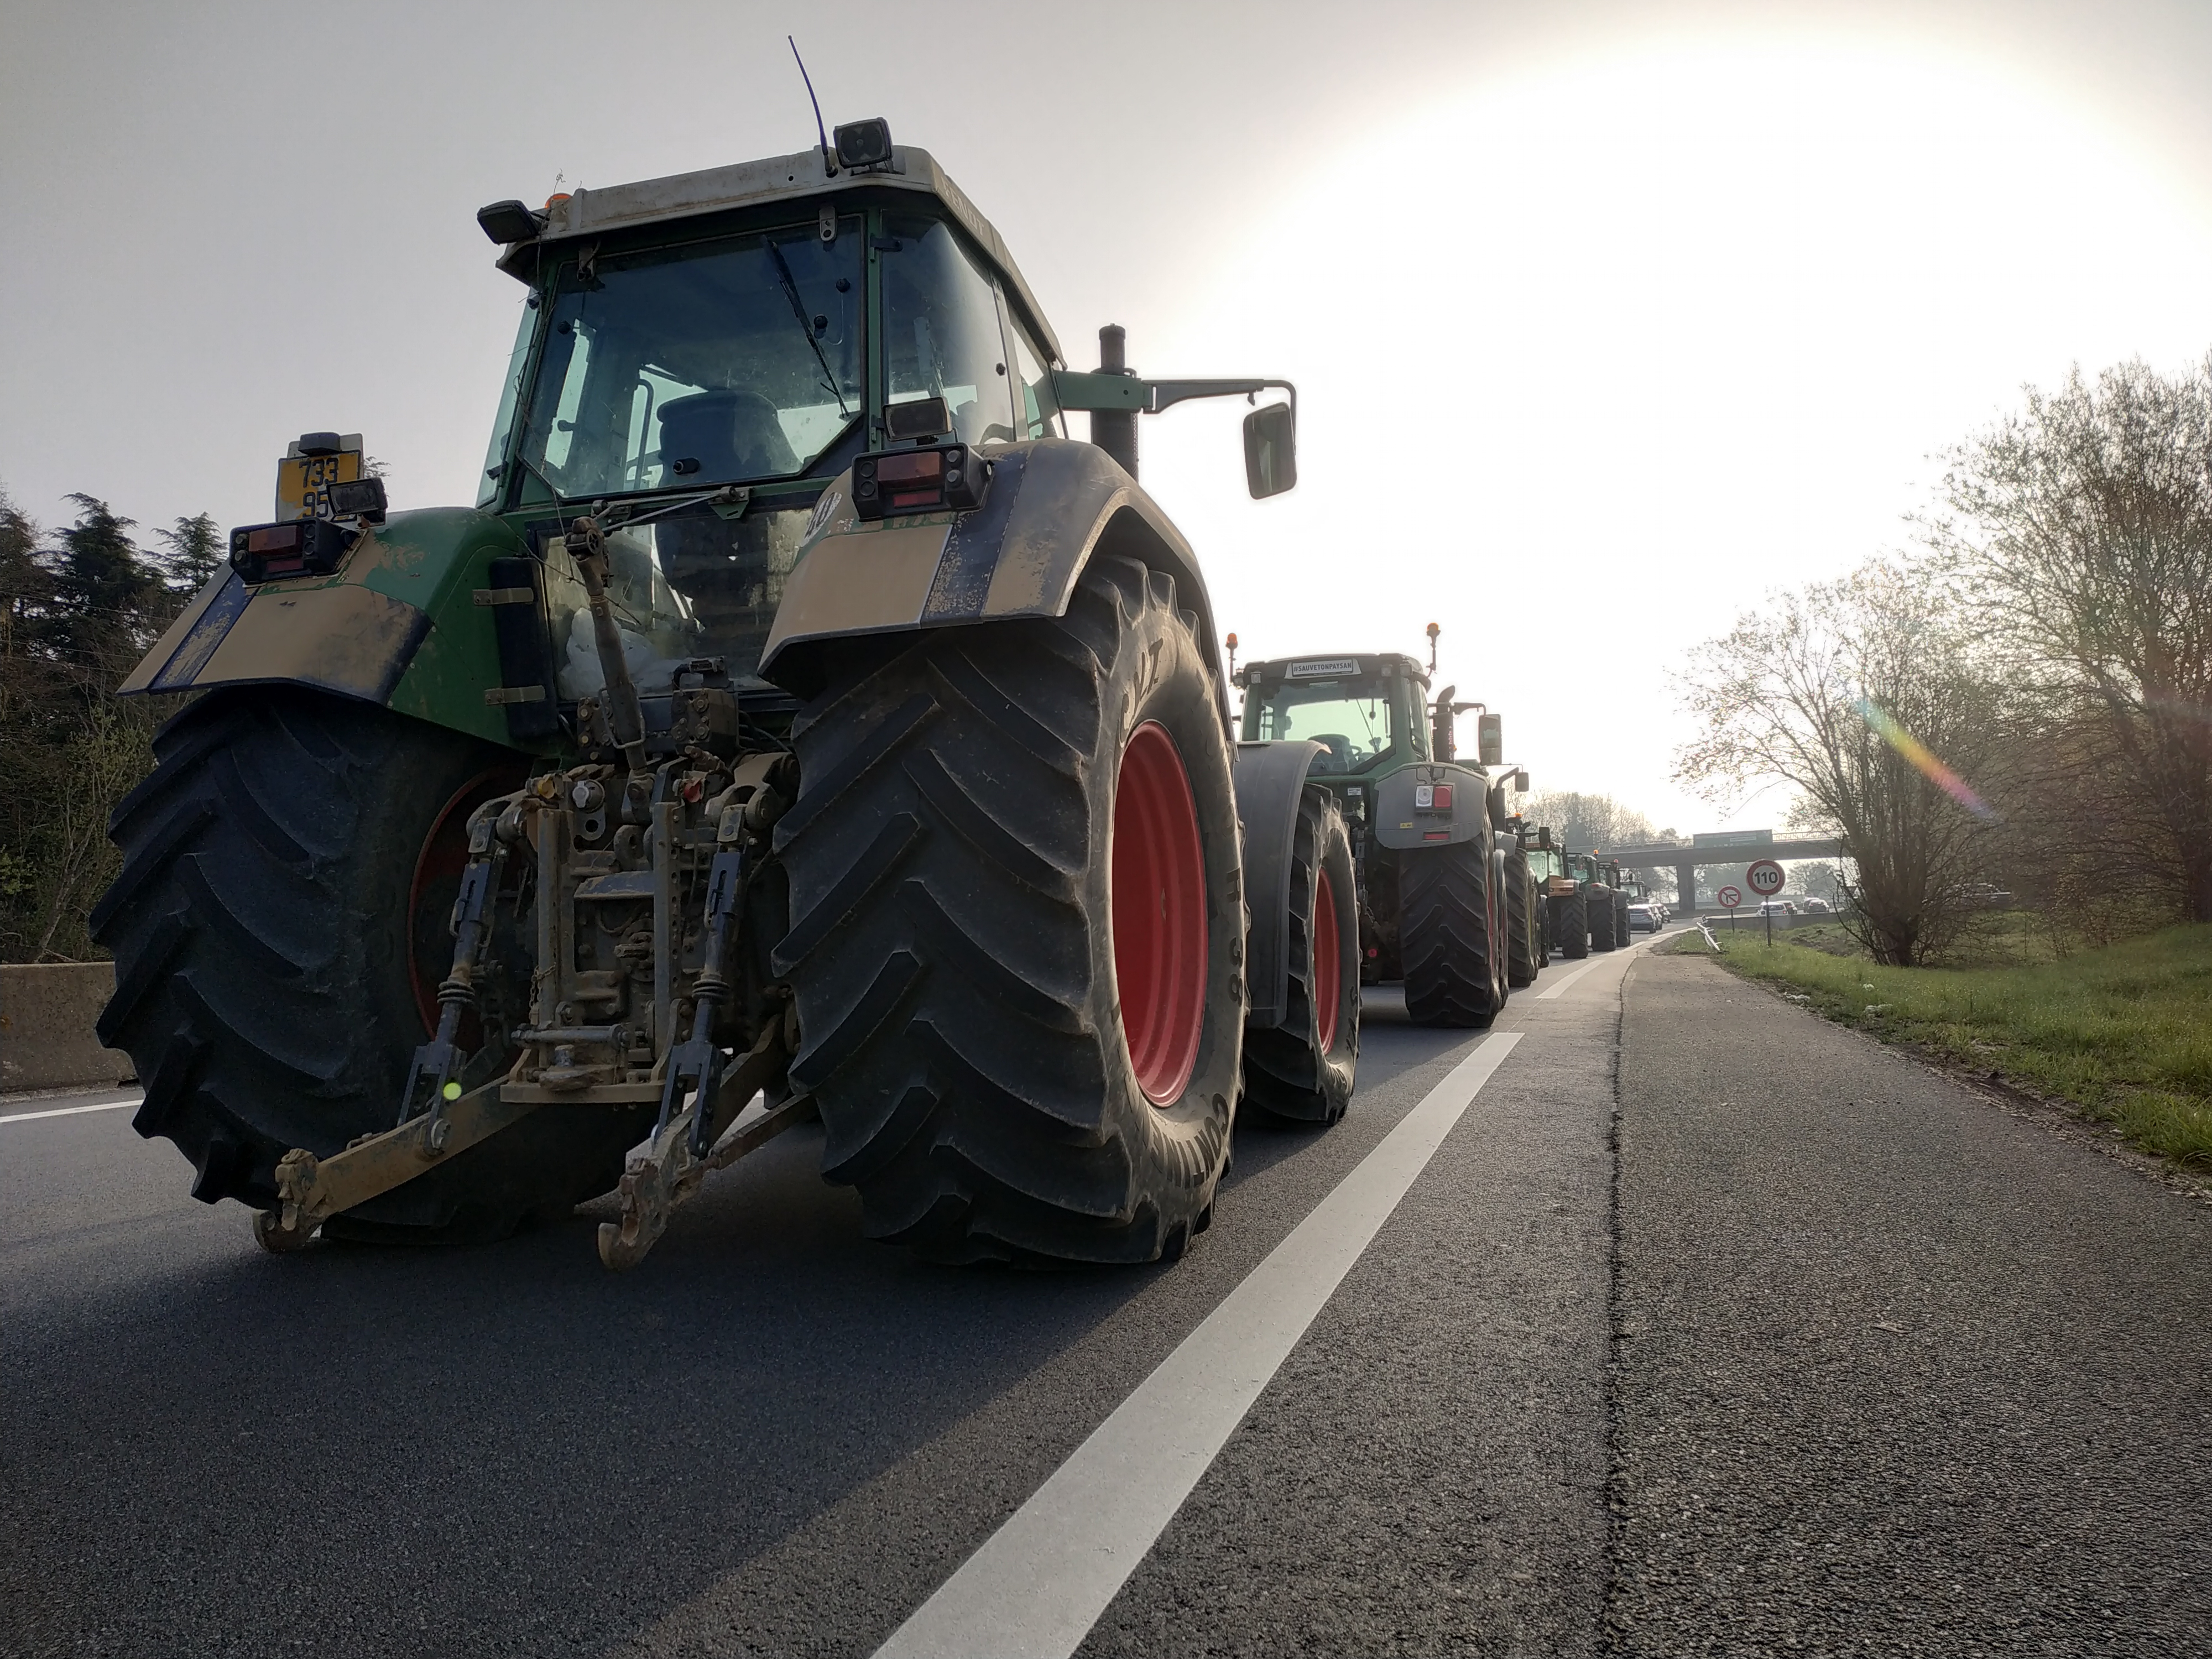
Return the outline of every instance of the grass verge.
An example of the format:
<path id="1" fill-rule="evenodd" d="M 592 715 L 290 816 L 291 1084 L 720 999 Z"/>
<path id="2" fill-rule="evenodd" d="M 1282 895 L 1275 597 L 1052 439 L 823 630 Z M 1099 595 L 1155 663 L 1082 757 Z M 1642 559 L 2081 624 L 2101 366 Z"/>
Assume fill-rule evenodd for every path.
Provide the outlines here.
<path id="1" fill-rule="evenodd" d="M 1885 969 L 1860 955 L 1840 954 L 1831 941 L 1796 943 L 1778 933 L 1771 947 L 1759 932 L 1716 930 L 1722 964 L 1749 979 L 1774 983 L 1814 1012 L 1996 1081 L 2074 1106 L 2086 1116 L 2110 1122 L 2141 1149 L 2197 1170 L 2212 1170 L 2212 927 L 2191 925 L 2028 966 Z M 1685 954 L 1709 954 L 1694 928 L 1674 949 Z"/>

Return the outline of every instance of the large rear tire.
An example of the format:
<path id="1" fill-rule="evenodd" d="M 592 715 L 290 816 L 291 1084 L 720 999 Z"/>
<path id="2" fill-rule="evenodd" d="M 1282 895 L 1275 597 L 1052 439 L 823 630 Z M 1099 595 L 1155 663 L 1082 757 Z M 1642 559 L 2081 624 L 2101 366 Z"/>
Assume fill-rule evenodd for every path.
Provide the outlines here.
<path id="1" fill-rule="evenodd" d="M 1509 987 L 1521 989 L 1534 983 L 1540 969 L 1540 921 L 1538 913 L 1539 900 L 1525 853 L 1512 850 L 1504 855 L 1504 877 L 1507 916 L 1507 975 Z"/>
<path id="2" fill-rule="evenodd" d="M 1483 1029 L 1491 1025 L 1499 1008 L 1499 977 L 1492 957 L 1493 928 L 1487 852 L 1480 841 L 1406 851 L 1400 860 L 1401 933 L 1406 1003 L 1410 1020 L 1418 1025 Z"/>
<path id="3" fill-rule="evenodd" d="M 824 1177 L 858 1188 L 866 1232 L 940 1261 L 1135 1262 L 1177 1255 L 1206 1224 L 1226 1160 L 1242 1049 L 1243 906 L 1231 757 L 1217 687 L 1168 576 L 1127 558 L 1096 557 L 1079 581 L 1067 615 L 855 641 L 819 665 L 821 687 L 793 727 L 803 784 L 776 836 L 790 884 L 793 924 L 775 959 L 793 986 L 802 1035 L 792 1081 L 815 1095 L 825 1127 Z"/>
<path id="4" fill-rule="evenodd" d="M 1586 890 L 1584 896 L 1589 920 L 1591 950 L 1605 953 L 1617 949 L 1620 942 L 1615 933 L 1617 913 L 1610 890 L 1593 888 Z"/>
<path id="5" fill-rule="evenodd" d="M 1573 894 L 1562 897 L 1558 902 L 1560 937 L 1559 941 L 1562 955 L 1571 961 L 1588 957 L 1590 948 L 1590 934 L 1586 893 L 1579 890 Z"/>
<path id="6" fill-rule="evenodd" d="M 1294 830 L 1285 939 L 1290 972 L 1285 1016 L 1279 1026 L 1247 1030 L 1244 1051 L 1244 1096 L 1239 1112 L 1260 1123 L 1330 1124 L 1343 1115 L 1353 1091 L 1359 1038 L 1361 961 L 1355 875 L 1347 830 L 1334 794 L 1322 786 L 1308 785 L 1303 792 Z"/>
<path id="7" fill-rule="evenodd" d="M 276 1161 L 294 1146 L 325 1157 L 394 1123 L 410 1059 L 435 1019 L 434 988 L 451 965 L 450 912 L 458 890 L 469 811 L 523 781 L 526 757 L 382 708 L 289 685 L 217 691 L 180 711 L 155 737 L 156 769 L 116 808 L 109 831 L 125 855 L 119 875 L 91 915 L 94 936 L 114 954 L 117 988 L 97 1026 L 102 1042 L 130 1054 L 146 1091 L 133 1127 L 173 1141 L 195 1166 L 194 1196 L 272 1207 Z M 559 1212 L 613 1186 L 626 1148 L 641 1137 L 635 1115 L 600 1108 L 550 1107 L 326 1226 L 331 1233 L 413 1238 L 497 1237 L 532 1214 Z M 497 1034 L 525 1015 L 529 964 L 512 951 L 486 986 L 485 1028 Z M 506 1063 L 502 1042 L 481 1043 L 463 1079 L 473 1086 Z"/>

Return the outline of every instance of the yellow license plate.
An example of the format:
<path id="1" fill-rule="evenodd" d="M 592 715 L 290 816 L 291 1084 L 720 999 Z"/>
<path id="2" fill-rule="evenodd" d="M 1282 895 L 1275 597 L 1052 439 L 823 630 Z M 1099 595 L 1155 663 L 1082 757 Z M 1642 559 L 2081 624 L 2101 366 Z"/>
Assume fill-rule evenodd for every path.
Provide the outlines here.
<path id="1" fill-rule="evenodd" d="M 362 455 L 359 450 L 342 450 L 332 454 L 312 457 L 289 457 L 280 460 L 275 518 L 280 521 L 299 519 L 333 517 L 327 490 L 331 484 L 356 481 L 362 477 Z"/>

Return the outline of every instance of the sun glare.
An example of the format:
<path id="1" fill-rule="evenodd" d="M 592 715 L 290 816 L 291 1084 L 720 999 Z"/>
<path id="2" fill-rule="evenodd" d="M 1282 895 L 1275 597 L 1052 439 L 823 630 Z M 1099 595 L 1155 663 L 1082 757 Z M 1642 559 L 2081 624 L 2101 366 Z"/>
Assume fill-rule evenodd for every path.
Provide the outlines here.
<path id="1" fill-rule="evenodd" d="M 2212 226 L 2152 160 L 2036 88 L 1952 62 L 1812 46 L 1655 52 L 1484 87 L 1380 135 L 1284 199 L 1150 359 L 1267 368 L 1300 383 L 1300 491 L 1256 514 L 1221 476 L 1218 441 L 1152 445 L 1146 475 L 1206 552 L 1218 610 L 1253 652 L 1418 646 L 1419 624 L 1436 613 L 1461 690 L 1517 712 L 1518 752 L 1546 754 L 1553 786 L 1607 787 L 1693 817 L 1667 782 L 1670 712 L 1658 665 L 1772 587 L 1829 574 L 1897 542 L 1939 467 L 1929 458 L 2013 402 L 2019 385 L 2137 355 L 2171 364 L 2212 345 Z M 1552 671 L 1571 675 L 1586 696 L 1532 696 Z M 1653 738 L 1625 756 L 1618 720 Z"/>

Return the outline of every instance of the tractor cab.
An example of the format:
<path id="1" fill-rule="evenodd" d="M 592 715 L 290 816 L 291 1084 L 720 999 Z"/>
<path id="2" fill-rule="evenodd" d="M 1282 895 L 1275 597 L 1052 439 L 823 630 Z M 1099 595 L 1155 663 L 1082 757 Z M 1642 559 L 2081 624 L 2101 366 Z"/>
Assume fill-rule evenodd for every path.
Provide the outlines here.
<path id="1" fill-rule="evenodd" d="M 1250 664 L 1239 677 L 1247 690 L 1242 734 L 1244 741 L 1312 740 L 1322 744 L 1327 753 L 1316 760 L 1311 776 L 1338 784 L 1387 773 L 1408 763 L 1431 759 L 1427 675 L 1411 657 L 1387 654 L 1282 659 Z"/>
<path id="2" fill-rule="evenodd" d="M 1547 896 L 1559 890 L 1552 885 L 1555 878 L 1564 879 L 1565 876 L 1565 855 L 1554 842 L 1548 826 L 1522 826 L 1520 836 L 1521 848 L 1540 891 Z"/>
<path id="3" fill-rule="evenodd" d="M 1594 854 L 1565 854 L 1565 872 L 1577 886 L 1584 889 L 1607 885 L 1606 868 Z"/>
<path id="4" fill-rule="evenodd" d="M 1060 344 L 996 232 L 924 151 L 891 145 L 884 133 L 879 161 L 846 166 L 828 149 L 551 199 L 541 212 L 509 201 L 485 209 L 478 220 L 505 247 L 500 266 L 528 290 L 477 501 L 540 544 L 557 540 L 562 522 L 591 512 L 608 528 L 612 597 L 642 683 L 654 665 L 715 656 L 740 680 L 755 673 L 817 501 L 832 482 L 872 452 L 915 450 L 908 479 L 884 479 L 878 507 L 908 511 L 969 507 L 989 452 L 1020 441 L 1067 436 L 1054 387 Z M 562 701 L 592 693 L 600 679 L 578 593 L 553 618 Z"/>

